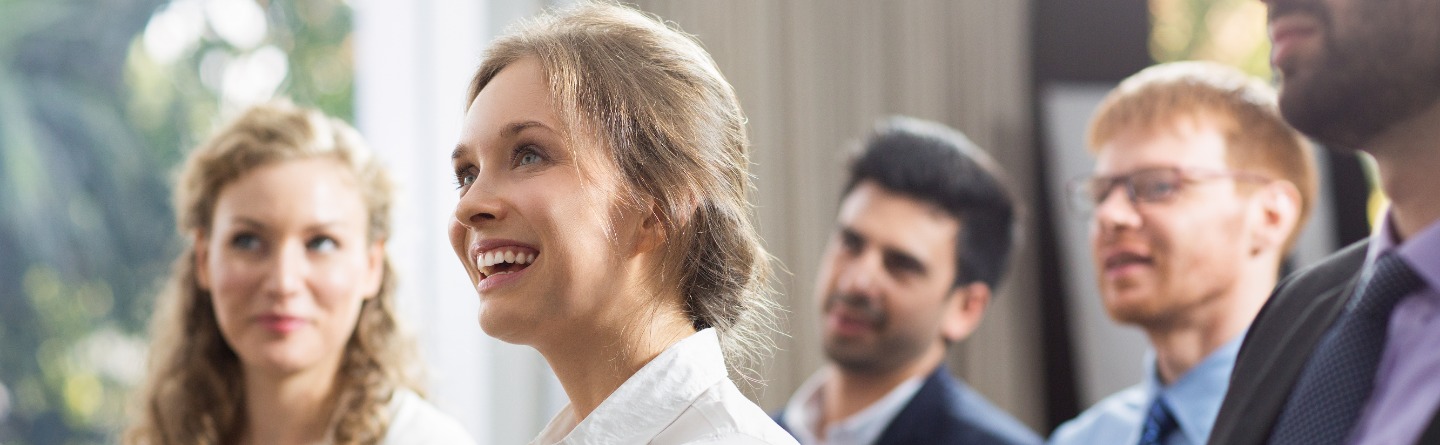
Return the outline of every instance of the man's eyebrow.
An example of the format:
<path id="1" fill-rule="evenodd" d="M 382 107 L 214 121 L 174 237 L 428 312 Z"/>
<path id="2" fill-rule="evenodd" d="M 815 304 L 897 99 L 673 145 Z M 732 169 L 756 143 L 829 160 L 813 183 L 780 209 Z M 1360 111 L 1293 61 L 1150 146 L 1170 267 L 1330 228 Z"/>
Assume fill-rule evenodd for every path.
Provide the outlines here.
<path id="1" fill-rule="evenodd" d="M 915 256 L 907 252 L 894 248 L 886 247 L 882 249 L 885 257 L 901 261 L 901 265 L 914 270 L 922 275 L 928 274 L 929 270 L 925 263 L 921 261 Z"/>

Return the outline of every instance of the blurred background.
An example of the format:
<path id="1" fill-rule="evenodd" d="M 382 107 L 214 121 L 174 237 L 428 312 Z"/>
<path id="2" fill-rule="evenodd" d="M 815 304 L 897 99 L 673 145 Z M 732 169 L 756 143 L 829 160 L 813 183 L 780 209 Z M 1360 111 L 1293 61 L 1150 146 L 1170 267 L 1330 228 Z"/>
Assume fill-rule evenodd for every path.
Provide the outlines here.
<path id="1" fill-rule="evenodd" d="M 444 228 L 454 204 L 447 155 L 457 137 L 466 84 L 488 41 L 514 22 L 565 0 L 306 0 L 0 0 L 0 444 L 82 444 L 114 442 L 126 419 L 127 396 L 143 374 L 148 318 L 161 281 L 180 245 L 168 200 L 176 163 L 224 117 L 250 103 L 281 95 L 356 123 L 402 183 L 392 250 L 400 266 L 402 310 L 421 342 L 433 400 L 464 423 L 481 443 L 526 443 L 564 403 L 564 397 L 537 353 L 485 337 L 474 320 L 478 303 L 445 239 Z M 761 230 L 770 249 L 785 265 L 778 298 L 790 310 L 775 339 L 780 348 L 760 370 L 768 384 L 749 392 L 766 409 L 776 409 L 821 362 L 813 290 L 817 261 L 833 223 L 846 149 L 884 115 L 905 114 L 943 122 L 968 134 L 1004 166 L 1028 208 L 1023 244 L 980 331 L 951 354 L 951 369 L 1042 434 L 1103 396 L 1139 381 L 1144 344 L 1138 330 L 1113 326 L 1098 305 L 1084 237 L 1085 222 L 1064 209 L 1061 185 L 1091 168 L 1082 140 L 1089 113 L 1106 91 L 1122 78 L 1158 61 L 1208 59 L 1234 65 L 1262 78 L 1270 78 L 1263 5 L 1253 0 L 1091 0 L 723 1 L 643 0 L 635 3 L 698 36 L 736 88 L 750 119 Z M 1324 197 L 1289 266 L 1300 266 L 1368 233 L 1369 169 L 1356 157 L 1320 152 Z"/>

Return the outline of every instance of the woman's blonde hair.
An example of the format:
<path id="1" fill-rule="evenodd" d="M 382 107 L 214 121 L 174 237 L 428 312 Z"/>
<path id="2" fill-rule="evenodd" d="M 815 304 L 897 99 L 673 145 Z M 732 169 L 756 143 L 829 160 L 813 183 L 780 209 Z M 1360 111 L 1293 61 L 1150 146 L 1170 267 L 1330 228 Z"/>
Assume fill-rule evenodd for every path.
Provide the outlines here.
<path id="1" fill-rule="evenodd" d="M 533 58 L 541 64 L 571 147 L 579 134 L 599 139 L 602 149 L 624 179 L 627 203 L 652 212 L 659 221 L 665 237 L 659 274 L 661 284 L 678 288 L 694 329 L 713 327 L 718 330 L 728 363 L 748 379 L 745 370 L 771 343 L 765 331 L 773 329 L 774 309 L 770 299 L 771 261 L 756 230 L 748 196 L 754 186 L 750 176 L 746 120 L 731 85 L 724 78 L 711 58 L 693 38 L 633 8 L 607 2 L 586 1 L 519 24 L 493 42 L 471 83 L 466 104 L 470 104 L 501 70 L 520 59 Z"/>
<path id="2" fill-rule="evenodd" d="M 189 155 L 180 172 L 174 194 L 177 229 L 189 241 L 173 265 L 169 280 L 158 298 L 151 328 L 152 337 L 147 380 L 136 398 L 136 421 L 123 437 L 127 444 L 228 444 L 242 438 L 246 424 L 245 391 L 239 358 L 221 335 L 209 292 L 201 288 L 196 279 L 194 237 L 209 233 L 217 199 L 224 187 L 259 167 L 292 160 L 319 158 L 335 160 L 353 175 L 369 214 L 368 235 L 371 242 L 383 242 L 390 234 L 389 214 L 393 187 L 387 175 L 353 128 L 316 110 L 301 108 L 283 100 L 251 107 L 208 139 Z M 356 326 L 347 343 L 336 381 L 336 401 L 330 434 L 336 444 L 375 444 L 383 438 L 390 420 L 386 405 L 397 388 L 416 389 L 412 342 L 399 329 L 394 300 L 395 276 L 387 254 L 379 294 L 363 303 Z"/>

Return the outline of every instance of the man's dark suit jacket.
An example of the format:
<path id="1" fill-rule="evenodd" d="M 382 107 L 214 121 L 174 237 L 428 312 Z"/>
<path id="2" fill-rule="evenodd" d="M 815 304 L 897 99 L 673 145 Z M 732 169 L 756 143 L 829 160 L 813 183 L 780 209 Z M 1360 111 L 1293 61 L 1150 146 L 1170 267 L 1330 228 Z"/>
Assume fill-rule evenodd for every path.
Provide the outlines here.
<path id="1" fill-rule="evenodd" d="M 942 365 L 929 375 L 915 395 L 883 431 L 875 443 L 879 445 L 926 444 L 1013 445 L 1026 444 L 1041 444 L 1041 439 L 1033 431 L 949 374 L 946 367 Z M 783 410 L 775 415 L 775 419 L 782 427 L 786 427 Z"/>
<path id="2" fill-rule="evenodd" d="M 1228 390 L 1209 440 L 1210 445 L 1241 445 L 1266 443 L 1299 375 L 1322 336 L 1337 318 L 1358 284 L 1369 244 L 1367 240 L 1352 245 L 1311 267 L 1294 274 L 1280 283 L 1253 323 L 1240 350 Z M 1418 443 L 1440 444 L 1440 419 L 1432 419 Z"/>

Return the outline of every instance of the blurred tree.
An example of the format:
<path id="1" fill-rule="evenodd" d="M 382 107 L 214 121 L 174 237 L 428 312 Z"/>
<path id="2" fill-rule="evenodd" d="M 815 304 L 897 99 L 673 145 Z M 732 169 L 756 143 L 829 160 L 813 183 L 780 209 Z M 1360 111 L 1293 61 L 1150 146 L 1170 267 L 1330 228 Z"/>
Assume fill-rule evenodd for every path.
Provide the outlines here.
<path id="1" fill-rule="evenodd" d="M 1150 46 L 1154 59 L 1159 62 L 1190 60 L 1210 60 L 1234 66 L 1263 79 L 1271 79 L 1269 56 L 1270 44 L 1266 31 L 1266 6 L 1254 0 L 1151 0 L 1149 4 L 1153 23 Z"/>
<path id="2" fill-rule="evenodd" d="M 342 0 L 259 3 L 249 0 L 0 0 L 0 444 L 109 443 L 124 422 L 129 390 L 143 374 L 144 334 L 155 292 L 179 247 L 169 203 L 171 173 L 186 149 L 200 141 L 223 113 L 280 93 L 347 119 L 352 115 L 350 12 Z"/>

